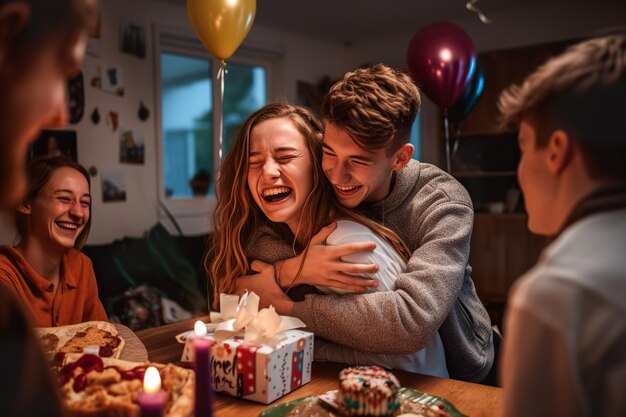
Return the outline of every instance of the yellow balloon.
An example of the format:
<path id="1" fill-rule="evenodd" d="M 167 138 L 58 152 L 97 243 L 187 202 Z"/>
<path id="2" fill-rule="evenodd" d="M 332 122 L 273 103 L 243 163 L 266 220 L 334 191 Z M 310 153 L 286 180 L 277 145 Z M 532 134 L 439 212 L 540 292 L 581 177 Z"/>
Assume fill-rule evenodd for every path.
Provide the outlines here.
<path id="1" fill-rule="evenodd" d="M 247 36 L 254 21 L 256 10 L 256 0 L 187 0 L 187 10 L 189 19 L 196 34 L 211 54 L 220 59 L 225 60 L 233 54 Z"/>

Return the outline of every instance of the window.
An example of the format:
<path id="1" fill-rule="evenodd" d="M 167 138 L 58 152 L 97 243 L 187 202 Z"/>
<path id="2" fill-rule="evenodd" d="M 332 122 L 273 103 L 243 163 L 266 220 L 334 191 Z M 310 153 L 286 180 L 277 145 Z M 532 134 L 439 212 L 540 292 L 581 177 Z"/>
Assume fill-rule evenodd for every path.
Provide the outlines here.
<path id="1" fill-rule="evenodd" d="M 160 25 L 155 25 L 155 40 L 157 96 L 161 102 L 156 111 L 158 130 L 159 199 L 166 210 L 160 210 L 160 219 L 171 231 L 178 230 L 185 234 L 201 234 L 210 230 L 210 217 L 215 200 L 214 183 L 219 162 L 219 128 L 220 103 L 219 90 L 215 82 L 220 61 L 213 59 L 192 32 Z M 227 153 L 234 135 L 245 118 L 267 102 L 271 66 L 273 62 L 282 57 L 282 50 L 272 45 L 254 45 L 244 42 L 233 57 L 228 60 L 222 108 L 223 133 L 222 153 Z"/>
<path id="2" fill-rule="evenodd" d="M 216 168 L 218 164 L 213 127 L 219 123 L 219 115 L 214 111 L 212 66 L 219 65 L 210 58 L 192 56 L 162 50 L 160 58 L 161 106 L 162 170 L 165 198 L 187 198 L 212 194 Z M 232 63 L 227 66 L 223 104 L 223 154 L 227 153 L 231 142 L 239 127 L 248 115 L 266 103 L 266 70 L 263 66 Z"/>
<path id="3" fill-rule="evenodd" d="M 421 111 L 417 116 L 413 124 L 411 129 L 409 142 L 414 145 L 415 151 L 414 149 L 413 159 L 420 160 L 421 154 L 420 132 L 421 130 Z"/>
<path id="4" fill-rule="evenodd" d="M 200 172 L 212 173 L 212 147 L 211 120 L 206 116 L 211 113 L 212 103 L 211 62 L 205 59 L 164 52 L 160 56 L 161 72 L 161 124 L 163 167 L 162 171 L 165 197 L 188 197 L 192 196 L 191 179 Z"/>
<path id="5" fill-rule="evenodd" d="M 166 220 L 171 212 L 184 234 L 206 233 L 213 204 L 215 200 L 214 183 L 219 162 L 219 131 L 220 99 L 216 81 L 219 64 L 206 50 L 192 32 L 164 26 L 156 25 L 155 32 L 157 63 L 156 73 L 157 93 L 161 103 L 157 110 L 159 169 L 159 197 L 167 211 L 160 211 L 160 220 Z M 232 139 L 243 121 L 253 112 L 267 103 L 269 80 L 269 69 L 274 61 L 282 56 L 282 52 L 267 45 L 247 45 L 240 46 L 236 54 L 227 61 L 227 73 L 225 77 L 222 110 L 223 135 L 222 156 L 229 150 Z"/>

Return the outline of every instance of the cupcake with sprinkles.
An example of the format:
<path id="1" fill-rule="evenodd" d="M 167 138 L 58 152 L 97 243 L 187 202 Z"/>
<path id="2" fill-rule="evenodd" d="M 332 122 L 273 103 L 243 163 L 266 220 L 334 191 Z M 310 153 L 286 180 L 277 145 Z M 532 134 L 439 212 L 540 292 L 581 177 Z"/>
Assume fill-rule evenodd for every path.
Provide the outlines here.
<path id="1" fill-rule="evenodd" d="M 392 374 L 377 366 L 359 366 L 342 369 L 339 375 L 339 387 L 336 400 L 342 413 L 348 416 L 392 416 L 399 411 L 400 403 L 398 393 L 400 386 L 398 379 Z"/>

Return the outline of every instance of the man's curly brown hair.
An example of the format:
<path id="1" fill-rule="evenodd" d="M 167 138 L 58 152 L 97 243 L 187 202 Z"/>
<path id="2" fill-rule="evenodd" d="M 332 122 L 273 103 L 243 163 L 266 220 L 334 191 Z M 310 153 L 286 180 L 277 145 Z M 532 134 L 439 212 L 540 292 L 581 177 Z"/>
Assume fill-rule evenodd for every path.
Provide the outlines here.
<path id="1" fill-rule="evenodd" d="M 421 101 L 418 89 L 408 74 L 400 70 L 394 69 L 382 64 L 378 64 L 350 72 L 332 87 L 322 103 L 321 114 L 326 121 L 346 131 L 357 144 L 365 149 L 379 149 L 386 148 L 390 154 L 409 141 L 409 137 L 412 125 L 418 113 Z"/>

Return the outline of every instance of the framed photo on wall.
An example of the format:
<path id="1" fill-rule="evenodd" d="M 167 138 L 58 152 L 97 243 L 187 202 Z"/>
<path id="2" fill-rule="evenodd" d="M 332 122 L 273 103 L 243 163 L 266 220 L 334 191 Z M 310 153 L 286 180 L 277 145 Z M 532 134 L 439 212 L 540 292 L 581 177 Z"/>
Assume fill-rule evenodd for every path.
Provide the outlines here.
<path id="1" fill-rule="evenodd" d="M 133 22 L 129 22 L 124 20 L 120 22 L 120 42 L 119 46 L 121 52 L 127 53 L 135 56 L 139 58 L 145 58 L 146 54 L 146 36 L 144 27 Z"/>

